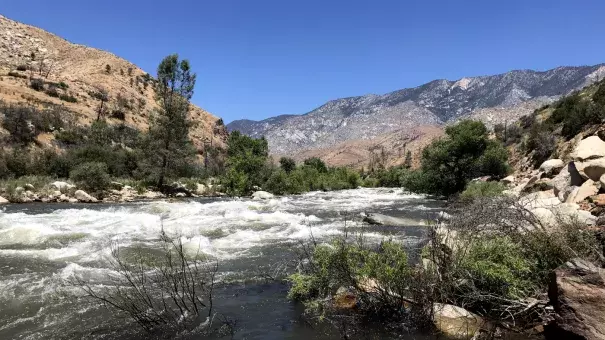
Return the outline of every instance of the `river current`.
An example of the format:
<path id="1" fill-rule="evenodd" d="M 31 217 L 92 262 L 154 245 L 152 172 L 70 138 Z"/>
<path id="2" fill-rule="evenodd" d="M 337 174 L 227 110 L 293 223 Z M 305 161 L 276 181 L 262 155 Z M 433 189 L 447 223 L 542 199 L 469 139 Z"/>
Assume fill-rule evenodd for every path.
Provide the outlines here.
<path id="1" fill-rule="evenodd" d="M 422 221 L 435 215 L 441 210 L 442 202 L 396 189 L 379 188 L 310 193 L 259 201 L 244 199 L 213 199 L 171 200 L 120 204 L 74 205 L 46 204 L 8 205 L 0 212 L 0 339 L 115 339 L 144 338 L 136 327 L 96 303 L 73 298 L 80 293 L 75 287 L 64 287 L 65 280 L 75 276 L 88 280 L 101 280 L 111 274 L 110 260 L 112 247 L 156 247 L 162 227 L 169 236 L 180 236 L 186 248 L 193 252 L 199 249 L 219 262 L 218 277 L 224 282 L 218 290 L 215 304 L 218 311 L 237 320 L 235 339 L 338 339 L 328 331 L 315 329 L 300 320 L 302 307 L 286 299 L 287 286 L 257 280 L 294 255 L 292 250 L 312 235 L 316 240 L 325 241 L 344 232 L 345 224 L 349 230 L 362 230 L 369 243 L 391 238 L 413 247 L 421 242 L 423 234 Z M 410 228 L 368 227 L 360 219 L 363 212 L 378 212 L 410 219 Z M 418 334 L 403 338 L 424 338 Z"/>

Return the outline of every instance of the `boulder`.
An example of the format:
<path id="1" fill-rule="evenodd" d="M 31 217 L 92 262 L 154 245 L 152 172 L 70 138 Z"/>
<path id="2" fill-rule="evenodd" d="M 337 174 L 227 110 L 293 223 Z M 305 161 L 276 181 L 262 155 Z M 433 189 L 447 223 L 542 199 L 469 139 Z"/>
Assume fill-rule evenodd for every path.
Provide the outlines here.
<path id="1" fill-rule="evenodd" d="M 500 182 L 506 185 L 510 185 L 515 183 L 516 180 L 514 175 L 510 175 L 500 180 Z"/>
<path id="2" fill-rule="evenodd" d="M 380 225 L 400 227 L 409 226 L 420 225 L 424 225 L 424 222 L 405 218 L 399 218 L 377 213 L 366 213 L 363 219 L 364 222 L 375 225 Z"/>
<path id="3" fill-rule="evenodd" d="M 6 204 L 10 203 L 8 200 L 3 197 L 0 196 L 0 204 Z"/>
<path id="4" fill-rule="evenodd" d="M 340 309 L 354 309 L 357 305 L 357 296 L 352 290 L 345 287 L 340 287 L 334 296 L 333 303 L 334 307 Z"/>
<path id="5" fill-rule="evenodd" d="M 575 162 L 576 168 L 581 176 L 585 179 L 591 179 L 594 181 L 599 181 L 601 176 L 605 175 L 605 158 L 599 158 L 597 159 L 592 159 L 582 162 Z"/>
<path id="6" fill-rule="evenodd" d="M 567 197 L 571 192 L 573 188 L 569 188 L 575 186 L 580 186 L 584 181 L 581 176 L 578 172 L 573 162 L 570 162 L 567 166 L 562 169 L 558 175 L 553 178 L 552 183 L 555 195 L 557 195 L 562 202 L 566 201 Z"/>
<path id="7" fill-rule="evenodd" d="M 434 317 L 434 324 L 438 331 L 450 339 L 470 339 L 477 335 L 481 330 L 487 327 L 487 323 L 479 316 L 464 309 L 453 305 L 436 303 L 433 305 Z"/>
<path id="8" fill-rule="evenodd" d="M 252 194 L 252 198 L 255 200 L 266 199 L 270 199 L 274 198 L 274 195 L 268 192 L 264 191 L 257 191 Z"/>
<path id="9" fill-rule="evenodd" d="M 196 187 L 195 194 L 199 195 L 203 195 L 207 194 L 208 190 L 208 187 L 207 187 L 203 184 L 198 183 Z"/>
<path id="10" fill-rule="evenodd" d="M 68 190 L 74 188 L 75 186 L 66 182 L 60 181 L 56 181 L 50 184 L 52 188 L 54 188 L 61 191 L 64 190 Z"/>
<path id="11" fill-rule="evenodd" d="M 561 159 L 551 159 L 542 163 L 540 167 L 539 168 L 540 171 L 543 171 L 546 176 L 550 176 L 558 174 L 563 168 L 564 168 L 565 164 Z"/>
<path id="12" fill-rule="evenodd" d="M 597 267 L 590 262 L 580 259 L 573 259 L 555 270 L 550 274 L 548 295 L 551 303 L 556 313 L 553 324 L 549 325 L 545 334 L 547 339 L 574 339 L 601 340 L 605 339 L 605 270 Z"/>
<path id="13" fill-rule="evenodd" d="M 164 196 L 160 192 L 148 190 L 147 191 L 140 195 L 138 196 L 145 199 L 156 199 L 161 198 Z"/>
<path id="14" fill-rule="evenodd" d="M 179 198 L 183 198 L 188 196 L 184 193 L 180 192 L 176 194 L 175 197 Z"/>
<path id="15" fill-rule="evenodd" d="M 69 197 L 64 194 L 61 194 L 58 198 L 57 200 L 60 202 L 69 202 Z"/>
<path id="16" fill-rule="evenodd" d="M 30 191 L 36 190 L 35 189 L 35 188 L 32 184 L 28 183 L 23 186 L 25 190 Z"/>
<path id="17" fill-rule="evenodd" d="M 97 199 L 93 197 L 84 191 L 82 190 L 77 190 L 74 194 L 75 199 L 79 202 L 90 203 L 96 203 L 97 201 Z"/>
<path id="18" fill-rule="evenodd" d="M 523 207 L 527 209 L 546 208 L 551 208 L 561 204 L 560 200 L 555 196 L 553 190 L 547 191 L 542 191 L 531 193 L 520 198 L 519 202 Z"/>
<path id="19" fill-rule="evenodd" d="M 589 178 L 587 181 L 583 183 L 580 187 L 575 187 L 566 199 L 566 203 L 578 203 L 582 201 L 591 196 L 596 195 L 599 191 L 598 184 Z"/>
<path id="20" fill-rule="evenodd" d="M 597 136 L 590 136 L 580 141 L 572 153 L 571 156 L 574 161 L 582 161 L 604 157 L 605 157 L 605 142 Z"/>
<path id="21" fill-rule="evenodd" d="M 597 206 L 605 206 L 605 194 L 599 194 L 590 197 L 591 202 L 592 202 Z"/>

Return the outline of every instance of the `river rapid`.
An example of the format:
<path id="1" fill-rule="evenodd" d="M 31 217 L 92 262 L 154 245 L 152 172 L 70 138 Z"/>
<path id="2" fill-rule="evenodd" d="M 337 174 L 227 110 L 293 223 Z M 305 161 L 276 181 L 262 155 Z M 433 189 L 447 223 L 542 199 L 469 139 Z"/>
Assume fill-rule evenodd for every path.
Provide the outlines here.
<path id="1" fill-rule="evenodd" d="M 157 248 L 162 224 L 167 235 L 180 236 L 185 246 L 193 252 L 200 250 L 219 262 L 218 276 L 224 283 L 219 286 L 215 302 L 216 310 L 237 320 L 235 339 L 339 339 L 328 330 L 313 328 L 301 320 L 302 306 L 286 300 L 287 286 L 277 283 L 267 283 L 257 279 L 274 270 L 277 265 L 295 257 L 295 248 L 312 235 L 316 240 L 325 241 L 344 232 L 345 223 L 349 230 L 362 230 L 367 240 L 375 243 L 390 237 L 413 248 L 420 245 L 424 232 L 420 221 L 436 216 L 444 203 L 397 189 L 379 188 L 310 193 L 261 201 L 246 199 L 201 199 L 89 205 L 33 204 L 5 206 L 0 213 L 0 339 L 126 339 L 145 338 L 136 327 L 95 303 L 73 298 L 81 293 L 74 287 L 65 287 L 64 282 L 74 275 L 83 279 L 102 281 L 112 272 L 110 264 L 112 246 Z M 360 219 L 363 212 L 377 212 L 410 219 L 410 227 L 404 228 L 366 226 Z M 406 339 L 426 338 L 420 334 L 410 335 Z"/>

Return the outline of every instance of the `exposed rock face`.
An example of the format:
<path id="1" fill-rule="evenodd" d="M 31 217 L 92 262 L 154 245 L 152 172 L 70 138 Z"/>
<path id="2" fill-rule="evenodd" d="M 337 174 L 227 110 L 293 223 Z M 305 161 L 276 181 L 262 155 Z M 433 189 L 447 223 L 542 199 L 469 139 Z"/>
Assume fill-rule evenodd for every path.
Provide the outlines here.
<path id="1" fill-rule="evenodd" d="M 554 271 L 550 276 L 549 293 L 550 302 L 554 307 L 557 314 L 555 322 L 546 333 L 548 339 L 574 339 L 601 340 L 605 339 L 605 270 L 598 268 L 590 262 L 579 259 L 574 259 Z"/>
<path id="2" fill-rule="evenodd" d="M 367 140 L 392 131 L 412 128 L 422 125 L 441 125 L 455 121 L 465 117 L 471 117 L 482 120 L 489 125 L 517 118 L 528 113 L 545 103 L 549 103 L 561 95 L 580 88 L 596 80 L 592 75 L 602 69 L 603 65 L 584 67 L 561 67 L 543 72 L 524 70 L 513 71 L 498 75 L 467 78 L 456 81 L 436 80 L 414 88 L 405 89 L 382 95 L 369 95 L 333 100 L 310 112 L 303 115 L 290 115 L 278 116 L 261 121 L 240 120 L 231 123 L 226 127 L 231 131 L 238 130 L 245 134 L 255 137 L 265 136 L 268 140 L 271 153 L 292 155 L 308 149 L 326 148 L 351 140 Z M 493 115 L 496 110 L 499 114 Z"/>
<path id="3" fill-rule="evenodd" d="M 597 183 L 589 179 L 583 183 L 580 187 L 575 187 L 566 200 L 567 203 L 578 203 L 584 200 L 589 197 L 597 194 L 599 190 Z"/>

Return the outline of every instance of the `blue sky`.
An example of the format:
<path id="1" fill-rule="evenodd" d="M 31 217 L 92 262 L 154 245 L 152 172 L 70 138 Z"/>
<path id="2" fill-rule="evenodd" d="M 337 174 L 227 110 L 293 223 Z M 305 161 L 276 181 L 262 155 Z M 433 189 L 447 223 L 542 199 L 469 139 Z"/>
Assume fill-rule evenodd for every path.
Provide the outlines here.
<path id="1" fill-rule="evenodd" d="M 3 0 L 0 13 L 10 18 L 44 28 L 73 42 L 108 50 L 133 62 L 154 75 L 158 63 L 165 55 L 176 52 L 190 60 L 199 77 L 193 102 L 230 122 L 236 118 L 261 119 L 276 115 L 305 113 L 331 99 L 373 93 L 380 94 L 442 78 L 457 79 L 466 76 L 494 74 L 516 69 L 547 69 L 562 65 L 585 65 L 605 62 L 605 19 L 605 0 L 522 0 L 495 1 L 431 0 L 417 1 L 395 0 L 322 0 L 217 0 L 213 1 L 97 0 Z"/>

